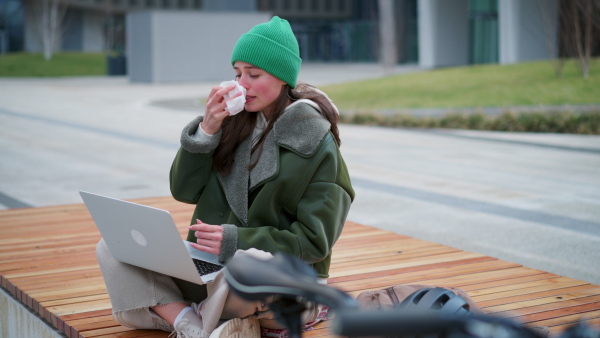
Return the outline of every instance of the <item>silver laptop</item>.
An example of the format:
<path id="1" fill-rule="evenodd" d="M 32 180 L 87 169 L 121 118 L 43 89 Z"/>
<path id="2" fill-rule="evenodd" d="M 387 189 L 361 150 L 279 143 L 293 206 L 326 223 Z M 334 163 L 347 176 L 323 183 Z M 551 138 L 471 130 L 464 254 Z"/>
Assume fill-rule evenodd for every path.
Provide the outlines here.
<path id="1" fill-rule="evenodd" d="M 81 196 L 106 243 L 113 256 L 119 261 L 199 284 L 211 282 L 223 265 L 219 263 L 216 256 L 193 248 L 188 241 L 182 239 L 173 219 L 168 211 L 87 192 L 80 191 Z"/>

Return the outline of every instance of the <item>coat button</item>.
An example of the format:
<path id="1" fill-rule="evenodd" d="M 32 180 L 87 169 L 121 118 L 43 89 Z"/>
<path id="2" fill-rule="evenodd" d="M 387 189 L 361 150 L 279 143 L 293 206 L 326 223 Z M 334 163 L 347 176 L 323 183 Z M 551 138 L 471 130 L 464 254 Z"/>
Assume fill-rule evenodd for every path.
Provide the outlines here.
<path id="1" fill-rule="evenodd" d="M 222 213 L 221 211 L 219 214 L 220 217 L 223 217 L 224 215 L 223 211 Z"/>

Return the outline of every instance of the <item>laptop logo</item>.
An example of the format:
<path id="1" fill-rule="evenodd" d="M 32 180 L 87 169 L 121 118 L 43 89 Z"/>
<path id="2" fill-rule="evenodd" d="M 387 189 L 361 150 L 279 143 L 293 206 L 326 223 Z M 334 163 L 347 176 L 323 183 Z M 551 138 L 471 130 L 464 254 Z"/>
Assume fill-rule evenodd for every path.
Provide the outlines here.
<path id="1" fill-rule="evenodd" d="M 146 245 L 147 247 L 147 241 L 146 239 L 139 231 L 135 230 L 131 230 L 131 235 L 134 241 L 141 246 L 145 247 Z"/>

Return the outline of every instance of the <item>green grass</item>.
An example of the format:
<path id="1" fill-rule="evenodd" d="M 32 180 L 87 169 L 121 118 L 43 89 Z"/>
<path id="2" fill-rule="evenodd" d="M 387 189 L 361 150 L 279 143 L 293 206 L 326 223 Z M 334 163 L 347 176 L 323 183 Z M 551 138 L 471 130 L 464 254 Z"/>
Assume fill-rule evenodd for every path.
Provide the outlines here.
<path id="1" fill-rule="evenodd" d="M 488 116 L 482 113 L 460 114 L 460 109 L 455 113 L 438 118 L 427 117 L 421 118 L 403 114 L 379 114 L 380 110 L 401 110 L 408 108 L 508 107 L 514 106 L 600 104 L 600 66 L 592 70 L 590 78 L 584 79 L 573 61 L 567 62 L 561 78 L 556 77 L 549 61 L 503 65 L 485 65 L 448 68 L 337 85 L 322 88 L 342 111 L 341 121 L 345 123 L 366 124 L 396 127 L 437 128 L 451 128 L 491 130 L 600 134 L 600 110 L 584 113 L 565 111 L 548 112 L 544 111 L 516 114 L 508 110 L 499 116 Z M 0 77 L 41 77 L 96 76 L 106 75 L 106 56 L 102 53 L 57 52 L 50 61 L 44 61 L 42 54 L 14 53 L 0 56 Z"/>
<path id="2" fill-rule="evenodd" d="M 11 53 L 0 56 L 0 77 L 54 77 L 77 76 L 89 76 L 106 75 L 106 55 L 102 53 L 63 52 L 54 54 L 52 60 L 45 61 L 42 54 L 26 53 Z"/>
<path id="3" fill-rule="evenodd" d="M 549 61 L 520 63 L 511 65 L 483 65 L 448 68 L 410 74 L 391 76 L 380 79 L 355 82 L 329 86 L 322 88 L 342 111 L 371 111 L 408 108 L 451 108 L 474 107 L 498 107 L 540 105 L 594 104 L 600 103 L 600 67 L 593 68 L 589 79 L 584 79 L 574 61 L 569 61 L 565 66 L 562 77 L 556 77 Z"/>

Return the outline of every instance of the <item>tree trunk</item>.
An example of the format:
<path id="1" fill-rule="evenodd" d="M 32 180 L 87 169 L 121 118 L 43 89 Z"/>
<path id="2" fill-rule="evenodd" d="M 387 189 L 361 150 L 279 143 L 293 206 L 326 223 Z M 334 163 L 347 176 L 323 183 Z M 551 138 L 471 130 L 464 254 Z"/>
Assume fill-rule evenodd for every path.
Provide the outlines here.
<path id="1" fill-rule="evenodd" d="M 105 50 L 108 54 L 114 50 L 115 40 L 114 17 L 114 9 L 112 5 L 112 0 L 104 0 L 104 17 L 105 15 L 104 22 L 105 46 Z"/>
<path id="2" fill-rule="evenodd" d="M 593 8 L 592 0 L 588 0 L 584 2 L 586 3 L 585 10 L 585 43 L 584 48 L 585 46 L 584 59 L 584 63 L 582 66 L 582 71 L 584 79 L 589 77 L 589 72 L 591 59 L 592 43 L 592 28 L 593 20 L 592 16 Z"/>
<path id="3" fill-rule="evenodd" d="M 572 0 L 571 4 L 572 8 L 571 12 L 575 38 L 575 47 L 576 55 L 579 61 L 579 65 L 584 78 L 588 78 L 590 71 L 591 57 L 593 46 L 593 30 L 596 18 L 595 17 L 595 13 L 597 9 L 594 0 Z"/>
<path id="4" fill-rule="evenodd" d="M 542 17 L 544 28 L 545 40 L 549 58 L 553 67 L 556 77 L 561 77 L 565 62 L 563 58 L 559 55 L 560 36 L 558 27 L 560 24 L 559 18 L 563 15 L 560 14 L 561 7 L 560 0 L 558 0 L 556 12 L 556 16 L 551 13 L 545 3 L 545 0 L 538 0 L 538 4 Z"/>
<path id="5" fill-rule="evenodd" d="M 62 33 L 62 23 L 66 10 L 66 5 L 62 4 L 60 0 L 32 0 L 31 4 L 36 20 L 38 32 L 41 40 L 43 53 L 45 60 L 51 60 L 52 57 L 57 47 L 58 42 Z"/>

